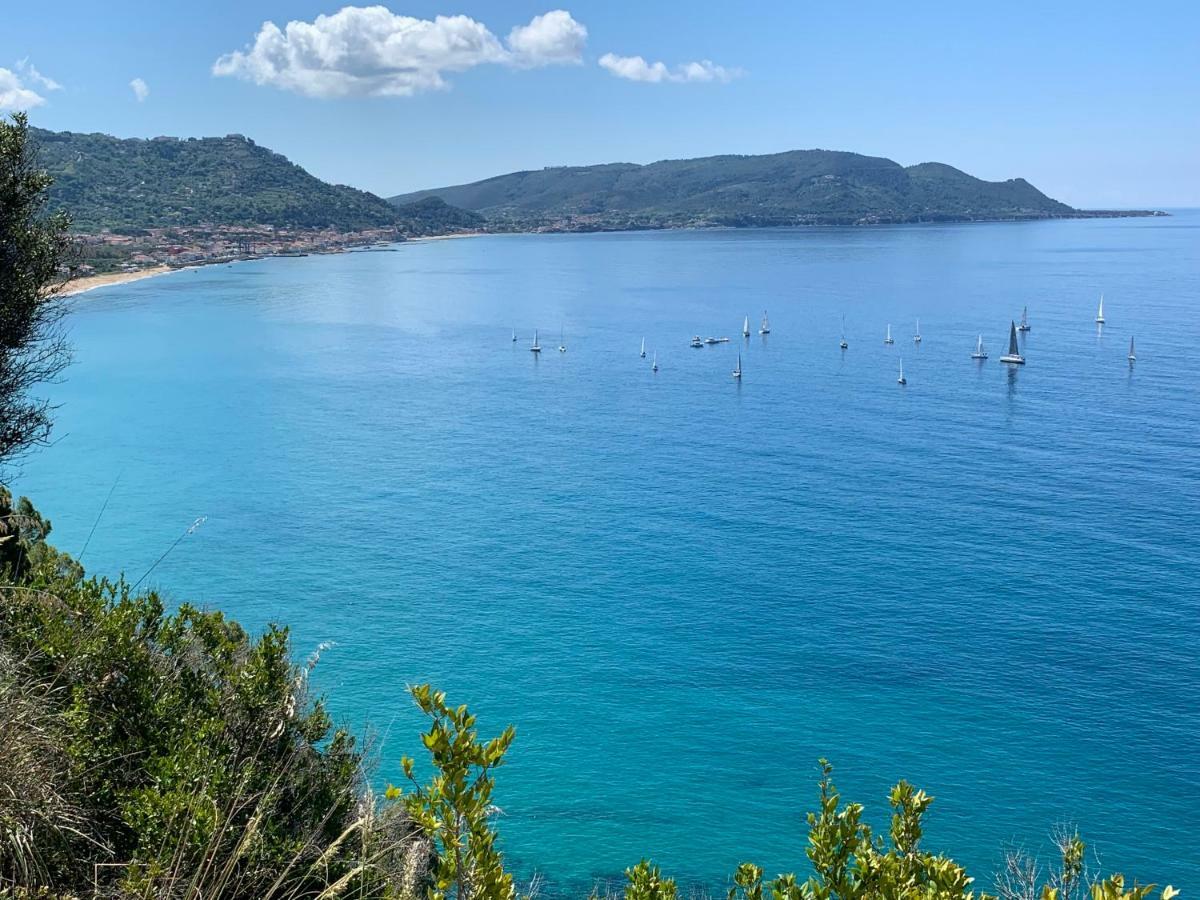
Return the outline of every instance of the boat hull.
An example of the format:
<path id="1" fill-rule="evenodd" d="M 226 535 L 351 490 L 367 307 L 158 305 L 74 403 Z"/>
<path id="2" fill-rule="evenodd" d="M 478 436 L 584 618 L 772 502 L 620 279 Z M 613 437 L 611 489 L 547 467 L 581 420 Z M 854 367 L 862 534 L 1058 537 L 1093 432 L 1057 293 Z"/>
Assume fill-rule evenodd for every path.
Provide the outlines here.
<path id="1" fill-rule="evenodd" d="M 1025 358 L 1018 356 L 1009 356 L 1007 355 L 1000 358 L 1001 363 L 1016 365 L 1025 365 Z"/>

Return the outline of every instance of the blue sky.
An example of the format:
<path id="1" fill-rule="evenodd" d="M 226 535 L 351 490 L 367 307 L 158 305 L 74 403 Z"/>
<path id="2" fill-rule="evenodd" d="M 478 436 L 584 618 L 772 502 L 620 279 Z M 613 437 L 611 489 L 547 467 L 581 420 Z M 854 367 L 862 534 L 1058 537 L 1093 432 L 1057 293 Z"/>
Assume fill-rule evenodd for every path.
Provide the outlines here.
<path id="1" fill-rule="evenodd" d="M 122 136 L 246 134 L 324 178 L 386 194 L 473 180 L 522 168 L 823 147 L 886 156 L 905 164 L 937 159 L 989 180 L 1023 176 L 1052 196 L 1078 206 L 1200 206 L 1200 2 L 941 3 L 720 2 L 625 2 L 621 0 L 389 2 L 387 13 L 352 11 L 330 20 L 345 4 L 315 0 L 210 0 L 202 5 L 143 0 L 56 0 L 40 4 L 6 4 L 0 15 L 0 102 L 29 105 L 34 124 L 58 130 L 101 131 Z M 249 50 L 266 21 L 278 26 L 256 53 Z M 140 78 L 148 92 L 139 100 L 130 84 Z M 437 24 L 435 16 L 467 17 Z"/>

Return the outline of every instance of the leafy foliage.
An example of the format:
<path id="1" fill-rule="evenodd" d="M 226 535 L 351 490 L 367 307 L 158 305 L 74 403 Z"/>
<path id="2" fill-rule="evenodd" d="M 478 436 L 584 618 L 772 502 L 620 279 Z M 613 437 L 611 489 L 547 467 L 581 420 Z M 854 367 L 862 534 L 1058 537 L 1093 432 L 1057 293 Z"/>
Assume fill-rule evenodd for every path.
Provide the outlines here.
<path id="1" fill-rule="evenodd" d="M 856 223 L 1047 217 L 1074 214 L 1071 208 L 1047 197 L 1022 179 L 987 183 L 946 165 L 931 163 L 905 168 L 890 160 L 837 151 L 809 150 L 762 156 L 728 156 L 662 161 L 647 165 L 617 164 L 583 167 L 556 167 L 508 174 L 469 184 L 392 197 L 393 204 L 405 204 L 435 195 L 452 204 L 483 213 L 495 225 L 561 225 L 565 219 L 580 228 L 651 227 L 696 224 L 727 225 L 851 224 Z"/>
<path id="2" fill-rule="evenodd" d="M 348 733 L 333 728 L 321 701 L 307 696 L 308 668 L 292 664 L 286 629 L 272 627 L 256 640 L 222 615 L 186 605 L 168 614 L 156 593 L 134 594 L 126 584 L 84 578 L 79 565 L 44 543 L 50 525 L 23 499 L 17 504 L 23 528 L 11 528 L 4 545 L 5 576 L 0 588 L 0 704 L 7 712 L 5 741 L 17 747 L 0 768 L 0 885 L 44 886 L 61 891 L 86 891 L 96 879 L 102 891 L 144 897 L 318 897 L 355 887 L 382 895 L 394 880 L 381 862 L 418 839 L 404 814 L 376 817 L 361 782 L 361 757 Z M 28 796 L 31 784 L 40 786 L 37 804 L 5 803 Z M 0 491 L 0 511 L 12 509 L 8 493 Z"/>
<path id="3" fill-rule="evenodd" d="M 490 819 L 492 813 L 493 771 L 501 765 L 516 733 L 511 726 L 490 741 L 480 741 L 475 730 L 475 718 L 465 706 L 449 707 L 442 692 L 434 692 L 427 683 L 409 689 L 419 708 L 431 719 L 430 730 L 421 737 L 437 772 L 427 786 L 421 786 L 415 776 L 413 758 L 402 759 L 404 773 L 417 789 L 402 798 L 410 817 L 436 842 L 437 858 L 428 895 L 433 900 L 453 896 L 461 900 L 507 900 L 516 896 L 511 874 L 505 872 Z M 398 789 L 389 788 L 389 796 L 399 796 Z"/>
<path id="4" fill-rule="evenodd" d="M 627 883 L 624 894 L 626 900 L 675 900 L 677 894 L 676 885 L 673 879 L 662 877 L 659 867 L 653 865 L 644 858 L 637 865 L 626 870 Z"/>
<path id="5" fill-rule="evenodd" d="M 0 118 L 0 461 L 4 461 L 47 439 L 51 424 L 47 402 L 29 398 L 31 388 L 54 377 L 69 362 L 69 354 L 59 326 L 62 310 L 54 295 L 64 279 L 62 272 L 71 248 L 68 232 L 70 222 L 65 214 L 45 215 L 46 193 L 52 178 L 40 168 L 29 138 L 30 131 L 25 114 L 15 114 L 10 122 Z"/>

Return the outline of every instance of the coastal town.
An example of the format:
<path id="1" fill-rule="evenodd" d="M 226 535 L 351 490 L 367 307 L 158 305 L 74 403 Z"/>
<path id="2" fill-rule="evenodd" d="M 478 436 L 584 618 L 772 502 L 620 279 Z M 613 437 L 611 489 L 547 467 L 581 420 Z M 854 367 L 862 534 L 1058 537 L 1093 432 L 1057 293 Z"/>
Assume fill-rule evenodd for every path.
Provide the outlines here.
<path id="1" fill-rule="evenodd" d="M 136 273 L 142 270 L 163 267 L 175 268 L 273 256 L 299 256 L 381 246 L 405 240 L 403 230 L 394 226 L 355 231 L 333 228 L 315 229 L 281 228 L 268 225 L 202 225 L 111 231 L 77 235 L 77 259 L 71 267 L 72 276 L 83 277 L 113 273 Z"/>

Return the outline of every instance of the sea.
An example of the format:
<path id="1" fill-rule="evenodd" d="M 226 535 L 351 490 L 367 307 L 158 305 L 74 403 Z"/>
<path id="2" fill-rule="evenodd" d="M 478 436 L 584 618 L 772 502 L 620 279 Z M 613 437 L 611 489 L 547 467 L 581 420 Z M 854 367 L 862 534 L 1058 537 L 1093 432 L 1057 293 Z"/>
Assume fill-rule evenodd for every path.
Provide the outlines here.
<path id="1" fill-rule="evenodd" d="M 1170 217 L 838 228 L 493 236 L 405 243 L 383 251 L 250 261 L 188 270 L 78 295 L 67 320 L 76 361 L 45 394 L 57 408 L 53 444 L 26 459 L 11 481 L 53 520 L 52 543 L 83 558 L 86 568 L 230 614 L 256 633 L 272 622 L 290 626 L 297 661 L 319 653 L 314 679 L 336 720 L 366 739 L 377 786 L 399 782 L 401 755 L 422 756 L 422 720 L 405 687 L 428 681 L 476 713 L 483 738 L 513 723 L 518 735 L 495 786 L 502 849 L 524 888 L 536 877 L 542 897 L 583 896 L 646 856 L 691 892 L 722 893 L 740 861 L 805 874 L 806 813 L 817 806 L 818 758 L 830 759 L 839 791 L 885 830 L 889 786 L 904 778 L 934 795 L 923 845 L 956 857 L 985 889 L 1014 848 L 1052 860 L 1051 832 L 1078 826 L 1094 869 L 1200 892 L 1200 859 L 1187 835 L 1200 819 L 1200 210 Z M 1028 308 L 1022 367 L 1001 364 L 1012 324 Z M 730 339 L 694 350 L 692 335 Z M 980 336 L 990 358 L 971 359 Z"/>

